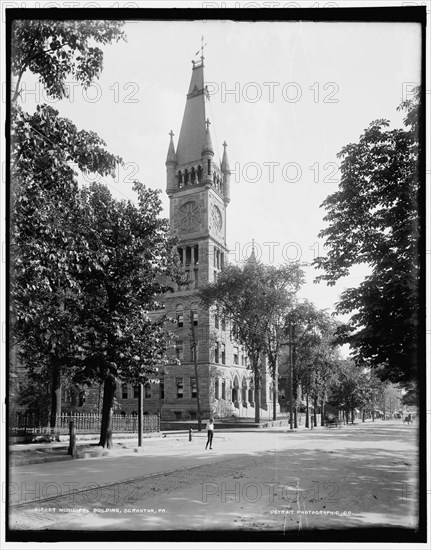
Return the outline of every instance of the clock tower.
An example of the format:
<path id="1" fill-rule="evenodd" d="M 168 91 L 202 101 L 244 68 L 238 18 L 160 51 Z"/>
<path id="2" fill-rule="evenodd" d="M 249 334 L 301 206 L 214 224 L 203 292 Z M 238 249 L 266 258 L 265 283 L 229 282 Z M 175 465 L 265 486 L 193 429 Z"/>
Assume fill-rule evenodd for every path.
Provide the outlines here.
<path id="1" fill-rule="evenodd" d="M 227 259 L 228 250 L 226 241 L 227 209 L 230 199 L 230 171 L 226 142 L 223 142 L 223 159 L 216 159 L 211 137 L 211 122 L 206 111 L 209 99 L 204 82 L 204 59 L 203 54 L 199 62 L 194 62 L 177 147 L 174 143 L 174 135 L 171 130 L 166 163 L 166 191 L 170 200 L 170 226 L 179 236 L 178 251 L 183 273 L 182 283 L 164 296 L 164 314 L 177 322 L 172 330 L 177 338 L 172 347 L 172 360 L 161 370 L 157 407 L 163 421 L 195 419 L 197 415 L 198 394 L 202 418 L 254 417 L 255 394 L 253 377 L 245 351 L 231 336 L 231 327 L 227 319 L 220 318 L 214 308 L 209 309 L 201 304 L 198 293 L 201 287 L 216 280 Z M 266 407 L 270 389 L 265 377 L 261 387 L 261 402 Z M 151 400 L 144 405 L 150 410 Z"/>
<path id="2" fill-rule="evenodd" d="M 206 105 L 209 100 L 204 84 L 204 65 L 202 56 L 200 63 L 194 62 L 187 99 L 176 152 L 171 131 L 170 140 L 166 162 L 167 174 L 167 184 L 166 191 L 170 199 L 170 227 L 177 232 L 180 238 L 179 249 L 180 256 L 185 273 L 185 279 L 191 290 L 214 280 L 218 270 L 222 268 L 228 251 L 226 245 L 226 209 L 230 199 L 230 171 L 226 148 L 227 144 L 223 144 L 224 149 L 223 158 L 220 163 L 216 162 L 211 138 L 210 123 L 206 111 Z"/>

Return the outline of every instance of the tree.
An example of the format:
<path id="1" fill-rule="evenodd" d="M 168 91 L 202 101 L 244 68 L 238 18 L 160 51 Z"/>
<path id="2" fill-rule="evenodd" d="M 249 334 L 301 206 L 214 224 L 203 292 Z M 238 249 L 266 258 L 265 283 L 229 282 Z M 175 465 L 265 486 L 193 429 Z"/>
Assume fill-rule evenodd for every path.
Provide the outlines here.
<path id="1" fill-rule="evenodd" d="M 221 315 L 230 320 L 232 324 L 232 335 L 245 349 L 249 359 L 254 378 L 255 398 L 255 421 L 260 422 L 260 393 L 263 362 L 263 356 L 268 349 L 268 342 L 271 341 L 273 357 L 277 357 L 279 341 L 274 338 L 282 336 L 275 328 L 274 322 L 278 322 L 280 310 L 280 304 L 285 303 L 286 292 L 290 295 L 300 287 L 303 275 L 298 263 L 294 263 L 278 268 L 257 263 L 248 262 L 243 266 L 226 265 L 219 275 L 216 282 L 210 284 L 200 290 L 200 297 L 207 306 L 216 305 Z"/>
<path id="2" fill-rule="evenodd" d="M 138 197 L 138 204 L 115 200 L 104 185 L 95 183 L 81 191 L 82 211 L 80 234 L 88 246 L 88 265 L 80 272 L 80 283 L 87 298 L 81 321 L 87 336 L 81 346 L 82 370 L 78 376 L 103 381 L 104 387 L 100 446 L 112 447 L 112 432 L 111 421 L 114 403 L 116 384 L 118 380 L 138 384 L 157 379 L 158 366 L 167 362 L 166 353 L 170 336 L 165 327 L 167 319 L 154 311 L 160 306 L 159 300 L 166 288 L 164 281 L 170 276 L 177 278 L 176 239 L 170 232 L 168 220 L 160 218 L 161 204 L 158 191 L 148 189 L 136 181 L 133 188 Z"/>
<path id="3" fill-rule="evenodd" d="M 324 310 L 317 309 L 315 305 L 307 300 L 297 304 L 293 310 L 289 312 L 288 319 L 295 327 L 295 354 L 294 395 L 298 398 L 298 386 L 300 385 L 306 398 L 306 427 L 309 427 L 309 395 L 314 400 L 314 415 L 316 420 L 317 403 L 320 398 L 322 419 L 324 414 L 324 400 L 328 385 L 337 373 L 337 366 L 338 352 L 335 339 L 335 334 L 338 323 Z"/>
<path id="4" fill-rule="evenodd" d="M 362 409 L 364 420 L 364 411 L 374 409 L 375 401 L 381 393 L 383 386 L 382 382 L 364 365 L 360 366 L 350 359 L 338 360 L 338 373 L 337 377 L 333 382 L 330 389 L 331 393 L 330 403 L 344 410 L 346 423 L 349 423 L 349 415 L 353 425 L 355 416 L 355 409 Z"/>
<path id="5" fill-rule="evenodd" d="M 266 318 L 267 322 L 265 332 L 265 338 L 264 351 L 267 358 L 273 381 L 273 420 L 276 420 L 276 416 L 278 400 L 278 366 L 281 349 L 287 336 L 286 331 L 286 313 L 294 308 L 296 297 L 296 293 L 303 281 L 303 274 L 297 264 L 286 264 L 279 267 L 267 266 L 265 275 L 266 281 L 266 288 L 264 292 L 267 313 Z"/>
<path id="6" fill-rule="evenodd" d="M 96 21 L 18 20 L 13 22 L 12 35 L 12 73 L 17 78 L 11 101 L 15 102 L 19 98 L 21 80 L 27 70 L 39 76 L 39 81 L 43 84 L 48 95 L 53 98 L 60 99 L 68 95 L 70 91 L 65 79 L 71 77 L 85 87 L 90 86 L 94 79 L 100 76 L 103 66 L 103 52 L 99 47 L 91 45 L 95 43 L 106 45 L 125 39 L 125 33 L 121 30 L 124 23 L 119 21 Z"/>
<path id="7" fill-rule="evenodd" d="M 86 244 L 77 230 L 80 226 L 81 213 L 76 175 L 69 163 L 74 162 L 83 170 L 107 176 L 121 160 L 104 150 L 104 142 L 92 132 L 78 131 L 71 121 L 58 116 L 58 111 L 48 106 L 39 106 L 32 116 L 17 107 L 12 108 L 12 155 L 11 177 L 13 196 L 13 209 L 11 214 L 11 287 L 14 343 L 19 345 L 21 360 L 25 362 L 30 357 L 44 367 L 46 375 L 51 379 L 51 410 L 50 425 L 55 428 L 56 416 L 60 411 L 61 372 L 77 355 L 77 347 L 82 334 L 77 321 L 85 302 L 79 282 L 80 271 L 89 263 Z"/>
<path id="8" fill-rule="evenodd" d="M 316 258 L 314 265 L 326 273 L 317 277 L 317 281 L 325 281 L 330 285 L 349 273 L 352 266 L 366 264 L 371 272 L 357 288 L 351 288 L 342 293 L 337 309 L 341 313 L 354 313 L 340 340 L 353 346 L 355 359 L 380 368 L 381 379 L 403 384 L 413 383 L 416 377 L 418 357 L 419 293 L 421 282 L 418 241 L 423 238 L 418 206 L 419 190 L 418 160 L 421 153 L 418 134 L 419 89 L 416 98 L 401 105 L 406 111 L 405 129 L 388 130 L 388 120 L 378 120 L 371 123 L 357 143 L 346 145 L 337 156 L 342 159 L 339 190 L 322 202 L 327 213 L 323 219 L 330 224 L 318 236 L 326 239 L 327 255 Z"/>
<path id="9" fill-rule="evenodd" d="M 76 346 L 80 336 L 76 320 L 82 305 L 82 298 L 76 277 L 85 261 L 85 242 L 78 238 L 75 230 L 79 225 L 77 197 L 78 188 L 76 174 L 71 165 L 77 166 L 81 171 L 97 173 L 104 176 L 112 173 L 121 159 L 107 152 L 103 141 L 93 132 L 79 131 L 71 121 L 60 117 L 58 111 L 47 105 L 38 106 L 34 114 L 25 113 L 18 104 L 22 77 L 27 70 L 39 76 L 48 96 L 60 99 L 69 93 L 64 79 L 70 75 L 86 87 L 99 75 L 103 65 L 103 53 L 99 48 L 91 46 L 92 42 L 106 44 L 124 38 L 120 22 L 86 21 L 49 21 L 19 20 L 14 22 L 12 32 L 12 73 L 15 80 L 12 98 L 11 123 L 11 280 L 13 344 L 19 346 L 21 360 L 38 357 L 42 363 L 45 374 L 51 377 L 51 407 L 50 424 L 54 428 L 56 415 L 60 409 L 61 371 L 76 355 Z"/>

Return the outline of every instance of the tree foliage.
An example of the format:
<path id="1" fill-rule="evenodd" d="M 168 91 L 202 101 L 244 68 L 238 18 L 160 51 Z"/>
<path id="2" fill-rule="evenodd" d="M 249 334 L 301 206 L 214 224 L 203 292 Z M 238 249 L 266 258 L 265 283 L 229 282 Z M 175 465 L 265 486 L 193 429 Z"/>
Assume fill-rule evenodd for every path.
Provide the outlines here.
<path id="1" fill-rule="evenodd" d="M 122 160 L 106 151 L 104 142 L 93 132 L 79 131 L 70 120 L 60 117 L 58 111 L 49 106 L 39 106 L 31 116 L 16 105 L 12 109 L 11 175 L 11 290 L 14 327 L 14 341 L 19 343 L 21 360 L 32 357 L 52 383 L 52 399 L 51 425 L 55 426 L 55 417 L 60 411 L 60 385 L 61 371 L 76 357 L 82 333 L 78 320 L 85 302 L 79 283 L 79 275 L 88 263 L 87 248 L 78 231 L 82 212 L 79 203 L 77 175 L 72 166 L 79 166 L 82 171 L 97 173 L 105 177 Z"/>
<path id="2" fill-rule="evenodd" d="M 285 326 L 292 324 L 294 369 L 292 378 L 293 384 L 293 394 L 295 410 L 301 403 L 299 389 L 308 401 L 308 396 L 313 399 L 315 409 L 319 403 L 324 403 L 330 383 L 337 375 L 339 353 L 335 335 L 338 323 L 326 310 L 320 310 L 308 300 L 296 303 L 294 308 L 290 310 L 285 320 Z M 283 353 L 283 363 L 288 364 L 288 356 Z"/>
<path id="3" fill-rule="evenodd" d="M 68 77 L 80 83 L 85 87 L 90 86 L 94 79 L 100 76 L 103 66 L 103 52 L 96 44 L 106 45 L 126 38 L 122 29 L 123 23 L 118 21 L 90 21 L 24 20 L 18 20 L 13 23 L 12 38 L 12 72 L 17 78 L 13 95 L 13 102 L 19 97 L 21 79 L 27 69 L 38 76 L 48 95 L 53 98 L 60 99 L 68 95 L 68 87 L 66 81 Z"/>
<path id="4" fill-rule="evenodd" d="M 276 357 L 282 335 L 280 323 L 293 299 L 303 280 L 303 273 L 298 263 L 291 263 L 278 268 L 257 263 L 247 262 L 244 266 L 226 265 L 215 282 L 200 290 L 200 296 L 203 302 L 208 305 L 216 305 L 221 314 L 232 322 L 232 336 L 244 347 L 249 358 L 254 377 L 254 383 L 256 396 L 255 403 L 255 419 L 258 423 L 260 419 L 260 384 L 263 365 L 262 361 L 263 355 L 269 351 Z"/>
<path id="5" fill-rule="evenodd" d="M 175 278 L 177 274 L 175 238 L 170 232 L 168 221 L 159 217 L 161 206 L 159 192 L 145 188 L 141 183 L 135 182 L 134 189 L 138 196 L 137 205 L 129 201 L 119 201 L 113 198 L 105 185 L 95 183 L 80 192 L 81 210 L 80 236 L 87 246 L 87 257 L 90 261 L 80 274 L 80 285 L 86 297 L 85 308 L 82 312 L 80 323 L 86 335 L 81 343 L 82 367 L 75 376 L 76 381 L 88 379 L 101 381 L 104 385 L 101 438 L 100 445 L 110 447 L 112 443 L 110 420 L 114 404 L 116 385 L 119 380 L 137 385 L 157 378 L 158 366 L 165 362 L 169 335 L 165 327 L 167 320 L 152 313 L 158 305 L 158 298 L 166 289 L 162 282 L 169 276 Z"/>
<path id="6" fill-rule="evenodd" d="M 420 223 L 418 205 L 419 182 L 418 171 L 419 142 L 417 129 L 419 104 L 417 99 L 401 104 L 407 111 L 404 129 L 388 130 L 388 120 L 378 120 L 371 123 L 357 143 L 346 145 L 337 156 L 342 159 L 340 188 L 323 202 L 326 213 L 324 219 L 329 225 L 318 234 L 326 240 L 327 255 L 316 258 L 314 265 L 325 272 L 316 279 L 331 285 L 348 274 L 354 265 L 368 265 L 371 272 L 358 287 L 348 289 L 342 293 L 337 309 L 339 313 L 353 313 L 351 320 L 340 333 L 340 341 L 352 344 L 356 361 L 368 361 L 373 367 L 381 367 L 381 377 L 395 382 L 407 383 L 415 379 L 417 367 L 418 313 L 419 306 L 418 299 L 420 283 L 418 240 L 420 236 Z"/>

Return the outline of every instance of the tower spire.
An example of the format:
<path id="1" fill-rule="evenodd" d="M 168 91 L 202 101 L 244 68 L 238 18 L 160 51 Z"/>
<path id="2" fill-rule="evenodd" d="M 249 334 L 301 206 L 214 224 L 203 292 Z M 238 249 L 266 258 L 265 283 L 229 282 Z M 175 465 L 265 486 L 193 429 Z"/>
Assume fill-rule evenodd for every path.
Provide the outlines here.
<path id="1" fill-rule="evenodd" d="M 224 150 L 223 155 L 221 166 L 221 170 L 223 177 L 223 191 L 224 201 L 226 205 L 230 203 L 230 178 L 231 174 L 228 157 L 227 152 L 227 144 L 224 140 L 223 146 Z"/>
<path id="2" fill-rule="evenodd" d="M 169 196 L 175 191 L 176 185 L 176 180 L 175 173 L 177 162 L 177 158 L 173 141 L 174 132 L 171 130 L 169 134 L 170 139 L 166 161 L 165 163 L 167 172 L 167 184 L 166 191 Z"/>
<path id="3" fill-rule="evenodd" d="M 252 242 L 252 251 L 247 261 L 248 264 L 253 265 L 257 264 L 257 260 L 255 254 L 255 242 L 253 237 Z"/>
<path id="4" fill-rule="evenodd" d="M 178 165 L 182 165 L 200 160 L 202 155 L 202 149 L 206 140 L 206 128 L 205 124 L 206 118 L 206 98 L 204 84 L 204 69 L 202 63 L 194 63 L 182 122 L 176 151 L 177 157 Z"/>

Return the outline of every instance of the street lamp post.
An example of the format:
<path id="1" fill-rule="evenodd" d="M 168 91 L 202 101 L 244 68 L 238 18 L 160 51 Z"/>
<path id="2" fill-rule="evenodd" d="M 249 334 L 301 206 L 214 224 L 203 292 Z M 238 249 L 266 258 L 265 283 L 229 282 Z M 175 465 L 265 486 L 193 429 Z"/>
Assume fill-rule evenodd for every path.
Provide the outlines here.
<path id="1" fill-rule="evenodd" d="M 143 427 L 143 384 L 139 382 L 138 408 L 138 447 L 142 447 Z"/>
<path id="2" fill-rule="evenodd" d="M 289 319 L 288 330 L 289 334 L 289 338 L 288 342 L 279 344 L 282 346 L 288 346 L 289 348 L 289 397 L 290 405 L 289 410 L 290 418 L 289 422 L 291 431 L 293 428 L 293 370 L 294 366 L 293 355 L 293 350 L 294 344 L 293 340 L 294 326 Z"/>
<path id="3" fill-rule="evenodd" d="M 293 430 L 293 326 L 291 321 L 289 320 L 289 361 L 290 371 L 289 373 L 290 383 L 290 430 Z"/>

